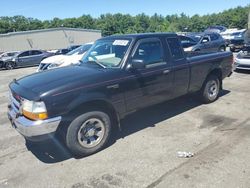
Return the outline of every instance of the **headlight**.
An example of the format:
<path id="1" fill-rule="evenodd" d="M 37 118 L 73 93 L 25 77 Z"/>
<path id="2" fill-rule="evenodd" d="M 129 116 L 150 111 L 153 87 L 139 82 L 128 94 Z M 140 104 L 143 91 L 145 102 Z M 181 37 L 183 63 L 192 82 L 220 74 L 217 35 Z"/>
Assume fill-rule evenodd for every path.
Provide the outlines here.
<path id="1" fill-rule="evenodd" d="M 49 65 L 48 68 L 48 69 L 52 69 L 58 67 L 60 65 L 58 64 L 53 63 Z"/>
<path id="2" fill-rule="evenodd" d="M 237 59 L 241 59 L 242 58 L 242 54 L 240 53 L 239 52 L 236 56 Z"/>
<path id="3" fill-rule="evenodd" d="M 45 106 L 44 102 L 37 102 L 31 101 L 24 99 L 23 99 L 21 103 L 21 110 L 23 115 L 28 118 L 32 120 L 43 120 L 48 118 L 46 106 Z"/>

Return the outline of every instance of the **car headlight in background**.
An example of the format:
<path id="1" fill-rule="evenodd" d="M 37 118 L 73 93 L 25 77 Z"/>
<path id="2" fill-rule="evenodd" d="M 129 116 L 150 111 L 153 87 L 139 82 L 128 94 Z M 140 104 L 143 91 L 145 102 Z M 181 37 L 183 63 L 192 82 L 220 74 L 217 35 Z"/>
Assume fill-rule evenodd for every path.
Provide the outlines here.
<path id="1" fill-rule="evenodd" d="M 28 118 L 32 120 L 43 120 L 48 118 L 47 110 L 45 105 L 44 102 L 40 101 L 40 102 L 31 101 L 24 99 L 23 99 L 21 103 L 21 110 L 23 115 Z"/>
<path id="2" fill-rule="evenodd" d="M 49 65 L 47 69 L 51 69 L 56 68 L 60 65 L 58 64 L 53 63 Z"/>
<path id="3" fill-rule="evenodd" d="M 242 57 L 242 52 L 240 52 L 236 55 L 236 59 L 241 59 Z"/>

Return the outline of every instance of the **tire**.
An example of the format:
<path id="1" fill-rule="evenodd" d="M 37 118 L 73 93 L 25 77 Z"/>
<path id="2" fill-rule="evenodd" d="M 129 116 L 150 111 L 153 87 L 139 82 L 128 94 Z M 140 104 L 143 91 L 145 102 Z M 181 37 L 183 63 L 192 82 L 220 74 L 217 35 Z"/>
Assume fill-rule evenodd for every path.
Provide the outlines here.
<path id="1" fill-rule="evenodd" d="M 210 75 L 206 80 L 203 85 L 202 89 L 201 90 L 201 99 L 205 104 L 211 103 L 217 100 L 218 98 L 219 93 L 220 89 L 220 82 L 217 76 L 215 75 Z"/>
<path id="2" fill-rule="evenodd" d="M 222 52 L 226 50 L 224 46 L 222 46 L 217 50 L 220 52 Z"/>
<path id="3" fill-rule="evenodd" d="M 230 51 L 233 52 L 235 52 L 235 48 L 230 47 Z"/>
<path id="4" fill-rule="evenodd" d="M 7 62 L 5 63 L 5 67 L 7 70 L 11 70 L 15 68 L 15 63 L 13 62 Z"/>
<path id="5" fill-rule="evenodd" d="M 111 132 L 111 120 L 109 116 L 109 115 L 104 112 L 98 111 L 91 111 L 93 112 L 88 112 L 81 115 L 77 117 L 72 121 L 67 130 L 66 135 L 66 145 L 73 155 L 81 157 L 90 155 L 95 153 L 103 149 L 108 142 L 110 138 Z"/>

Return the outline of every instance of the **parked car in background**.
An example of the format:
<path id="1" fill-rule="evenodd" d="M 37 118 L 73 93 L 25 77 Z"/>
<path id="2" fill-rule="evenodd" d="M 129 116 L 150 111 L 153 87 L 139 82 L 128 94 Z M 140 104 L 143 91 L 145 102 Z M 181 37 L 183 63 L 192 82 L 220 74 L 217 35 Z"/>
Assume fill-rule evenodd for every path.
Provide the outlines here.
<path id="1" fill-rule="evenodd" d="M 1 54 L 0 57 L 0 68 L 6 68 L 6 62 L 7 62 L 13 58 L 18 52 L 19 51 L 12 51 L 10 52 L 6 52 Z"/>
<path id="2" fill-rule="evenodd" d="M 244 46 L 243 50 L 238 53 L 235 58 L 234 69 L 237 70 L 237 69 L 250 70 L 250 44 L 248 45 L 244 45 Z"/>
<path id="3" fill-rule="evenodd" d="M 195 51 L 210 52 L 225 51 L 226 47 L 226 45 L 225 41 L 221 36 L 220 34 L 216 33 L 201 33 L 199 34 L 183 36 L 181 34 L 179 37 L 181 41 L 184 51 Z"/>
<path id="4" fill-rule="evenodd" d="M 62 48 L 64 49 L 59 49 L 54 51 L 54 53 L 55 55 L 66 54 L 69 52 L 68 48 Z"/>
<path id="5" fill-rule="evenodd" d="M 14 55 L 7 58 L 2 61 L 4 65 L 4 68 L 9 69 L 7 70 L 13 69 L 17 67 L 23 67 L 30 66 L 39 65 L 40 62 L 44 59 L 48 57 L 53 55 L 54 54 L 45 51 L 39 50 L 30 50 L 26 51 L 22 51 L 14 54 Z"/>
<path id="6" fill-rule="evenodd" d="M 65 55 L 56 55 L 51 57 L 45 58 L 47 59 L 42 60 L 37 70 L 37 72 L 38 72 L 50 69 L 67 66 L 79 63 L 79 60 L 81 60 L 84 54 L 90 49 L 93 44 L 94 43 L 87 43 L 71 51 Z"/>
<path id="7" fill-rule="evenodd" d="M 248 30 L 244 29 L 241 29 L 243 30 L 240 30 L 231 34 L 231 38 L 229 39 L 229 43 L 228 47 L 229 46 L 231 51 L 234 52 L 237 50 L 242 50 L 244 45 L 244 40 L 246 39 L 244 39 L 246 31 Z"/>
<path id="8" fill-rule="evenodd" d="M 230 42 L 230 39 L 234 39 L 233 38 L 232 34 L 239 31 L 239 29 L 235 28 L 230 28 L 225 31 L 220 33 L 220 34 L 225 41 L 226 41 L 226 45 L 228 46 Z"/>
<path id="9" fill-rule="evenodd" d="M 227 28 L 223 26 L 219 26 L 218 25 L 214 26 L 209 26 L 207 29 L 206 28 L 204 32 L 212 32 L 221 33 L 226 31 L 227 29 Z"/>
<path id="10" fill-rule="evenodd" d="M 55 51 L 55 55 L 66 54 L 75 49 L 81 46 L 79 45 L 72 45 L 67 48 L 60 49 Z"/>

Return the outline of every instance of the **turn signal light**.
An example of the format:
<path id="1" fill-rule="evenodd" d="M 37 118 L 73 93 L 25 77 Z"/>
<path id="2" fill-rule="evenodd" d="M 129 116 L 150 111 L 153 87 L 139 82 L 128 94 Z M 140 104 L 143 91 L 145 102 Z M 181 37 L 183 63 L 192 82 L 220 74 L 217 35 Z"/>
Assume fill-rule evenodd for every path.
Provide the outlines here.
<path id="1" fill-rule="evenodd" d="M 34 120 L 43 120 L 48 118 L 48 117 L 47 113 L 34 113 L 23 110 L 22 114 L 29 119 Z"/>

